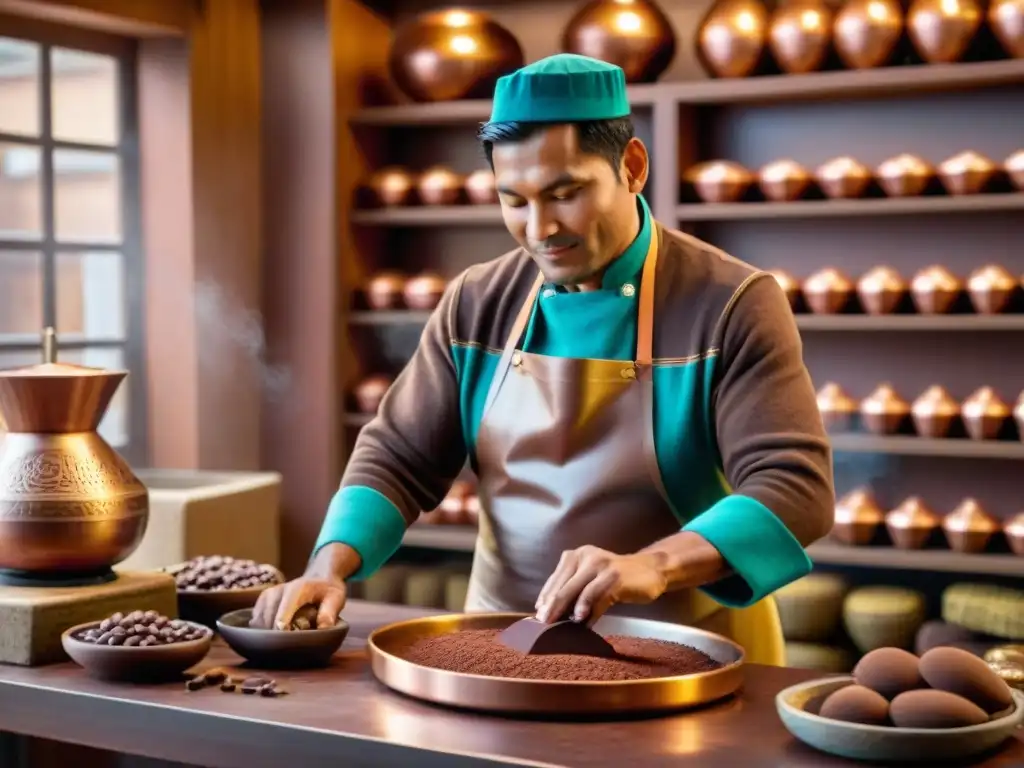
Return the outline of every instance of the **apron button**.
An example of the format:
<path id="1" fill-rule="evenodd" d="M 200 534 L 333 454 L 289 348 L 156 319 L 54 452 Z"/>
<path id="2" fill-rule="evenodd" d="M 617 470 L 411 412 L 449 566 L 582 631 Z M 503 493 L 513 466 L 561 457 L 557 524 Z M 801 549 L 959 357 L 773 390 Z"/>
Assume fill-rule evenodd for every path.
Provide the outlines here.
<path id="1" fill-rule="evenodd" d="M 620 374 L 622 378 L 627 379 L 636 379 L 636 372 L 634 368 L 630 367 L 621 369 Z"/>
<path id="2" fill-rule="evenodd" d="M 635 296 L 635 287 L 631 284 L 627 283 L 621 287 L 621 296 L 629 298 Z"/>
<path id="3" fill-rule="evenodd" d="M 516 352 L 512 358 L 512 364 L 515 368 L 521 366 L 522 362 L 522 358 L 520 353 Z"/>

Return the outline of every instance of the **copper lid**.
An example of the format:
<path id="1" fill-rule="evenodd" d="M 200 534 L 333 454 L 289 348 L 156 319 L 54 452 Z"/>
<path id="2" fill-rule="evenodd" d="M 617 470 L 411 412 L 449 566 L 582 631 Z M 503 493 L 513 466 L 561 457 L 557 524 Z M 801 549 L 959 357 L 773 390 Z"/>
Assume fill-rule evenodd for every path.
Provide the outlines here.
<path id="1" fill-rule="evenodd" d="M 396 192 L 403 192 L 412 188 L 416 180 L 416 175 L 404 168 L 397 166 L 387 166 L 374 172 L 370 177 L 370 183 L 383 191 Z"/>
<path id="2" fill-rule="evenodd" d="M 767 183 L 775 183 L 809 179 L 810 175 L 805 168 L 794 160 L 788 158 L 774 161 L 763 166 L 758 173 L 760 180 Z"/>
<path id="3" fill-rule="evenodd" d="M 738 163 L 726 160 L 715 160 L 700 163 L 688 169 L 685 175 L 686 179 L 692 182 L 719 183 L 723 182 L 752 183 L 754 175 L 745 167 Z"/>
<path id="4" fill-rule="evenodd" d="M 984 510 L 977 500 L 973 498 L 965 498 L 952 512 L 945 516 L 942 524 L 944 529 L 950 532 L 975 533 L 995 533 L 999 531 L 1000 527 L 998 520 Z"/>
<path id="5" fill-rule="evenodd" d="M 923 501 L 920 497 L 913 496 L 906 499 L 898 506 L 886 515 L 886 523 L 896 529 L 934 528 L 939 525 L 940 519 Z"/>
<path id="6" fill-rule="evenodd" d="M 881 523 L 885 517 L 882 510 L 877 504 L 871 492 L 865 488 L 859 488 L 847 494 L 838 500 L 836 504 L 834 518 L 836 524 L 866 524 Z"/>
<path id="7" fill-rule="evenodd" d="M 878 414 L 882 415 L 893 414 L 906 414 L 910 412 L 910 405 L 899 395 L 890 383 L 882 383 L 870 395 L 862 400 L 860 404 L 860 412 L 867 414 Z"/>
<path id="8" fill-rule="evenodd" d="M 462 187 L 463 181 L 463 176 L 444 166 L 433 166 L 422 173 L 419 178 L 418 185 L 421 190 L 445 190 Z"/>
<path id="9" fill-rule="evenodd" d="M 820 180 L 839 180 L 845 178 L 869 178 L 872 174 L 869 168 L 862 163 L 849 156 L 842 156 L 830 160 L 818 167 L 815 172 L 815 177 Z"/>
<path id="10" fill-rule="evenodd" d="M 858 282 L 857 288 L 860 293 L 867 294 L 874 294 L 888 292 L 901 292 L 906 290 L 907 285 L 898 271 L 891 267 L 885 266 L 876 266 L 864 274 Z"/>
<path id="11" fill-rule="evenodd" d="M 439 274 L 432 272 L 423 272 L 411 278 L 406 282 L 404 290 L 408 294 L 427 294 L 442 293 L 447 285 L 447 281 Z"/>
<path id="12" fill-rule="evenodd" d="M 945 388 L 939 385 L 933 385 L 924 391 L 912 404 L 912 414 L 919 416 L 957 416 L 960 411 L 959 403 L 951 396 Z"/>
<path id="13" fill-rule="evenodd" d="M 847 394 L 840 385 L 834 382 L 827 382 L 817 393 L 817 403 L 820 413 L 852 413 L 857 411 L 857 402 Z"/>
<path id="14" fill-rule="evenodd" d="M 940 265 L 932 265 L 917 272 L 911 282 L 912 289 L 916 292 L 940 291 L 947 292 L 952 292 L 961 290 L 963 286 L 961 281 L 945 267 Z"/>
<path id="15" fill-rule="evenodd" d="M 967 150 L 951 157 L 942 162 L 939 167 L 940 172 L 947 174 L 961 174 L 971 172 L 981 172 L 990 173 L 995 170 L 995 163 L 984 155 L 972 150 Z"/>
<path id="16" fill-rule="evenodd" d="M 841 271 L 832 267 L 822 269 L 809 276 L 804 282 L 803 289 L 809 293 L 840 292 L 851 292 L 854 288 L 853 282 Z"/>
<path id="17" fill-rule="evenodd" d="M 932 166 L 920 157 L 908 153 L 904 153 L 888 159 L 881 163 L 876 170 L 876 175 L 880 178 L 890 178 L 912 176 L 920 177 L 931 176 L 934 172 Z"/>
<path id="18" fill-rule="evenodd" d="M 996 264 L 990 264 L 979 268 L 971 273 L 967 281 L 967 286 L 970 291 L 988 291 L 992 290 L 1011 291 L 1016 289 L 1018 282 L 1004 267 Z"/>
<path id="19" fill-rule="evenodd" d="M 1003 401 L 995 390 L 989 386 L 983 386 L 971 394 L 962 404 L 961 411 L 965 418 L 973 418 L 988 417 L 1005 418 L 1011 415 L 1011 407 Z"/>

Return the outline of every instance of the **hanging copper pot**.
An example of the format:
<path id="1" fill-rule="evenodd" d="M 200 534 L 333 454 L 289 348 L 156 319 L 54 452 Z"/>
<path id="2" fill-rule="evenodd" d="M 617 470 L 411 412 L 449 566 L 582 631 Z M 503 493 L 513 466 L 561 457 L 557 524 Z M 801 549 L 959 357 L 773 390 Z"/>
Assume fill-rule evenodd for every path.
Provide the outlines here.
<path id="1" fill-rule="evenodd" d="M 667 69 L 675 55 L 676 41 L 674 32 L 667 16 L 652 0 L 589 0 L 573 16 L 562 34 L 562 50 L 615 64 L 623 68 L 628 83 L 653 83 Z"/>
<path id="2" fill-rule="evenodd" d="M 1018 281 L 1004 267 L 994 264 L 990 264 L 977 269 L 969 275 L 967 282 L 967 290 L 976 312 L 987 315 L 998 314 L 1007 309 L 1018 288 Z"/>
<path id="3" fill-rule="evenodd" d="M 897 507 L 886 515 L 885 524 L 890 537 L 898 549 L 920 549 L 926 544 L 940 524 L 940 518 L 918 497 L 914 496 L 905 500 Z"/>
<path id="4" fill-rule="evenodd" d="M 1013 185 L 1019 190 L 1024 191 L 1024 149 L 1015 152 L 1005 159 L 1002 167 Z"/>
<path id="5" fill-rule="evenodd" d="M 769 13 L 764 3 L 759 0 L 716 0 L 698 30 L 698 54 L 707 70 L 714 76 L 728 78 L 747 77 L 753 73 L 761 61 L 767 39 L 769 24 Z"/>
<path id="6" fill-rule="evenodd" d="M 407 169 L 396 166 L 387 166 L 372 173 L 367 179 L 363 185 L 369 199 L 369 203 L 374 206 L 400 206 L 409 204 L 413 199 L 417 177 Z"/>
<path id="7" fill-rule="evenodd" d="M 805 280 L 802 289 L 803 294 L 808 305 L 812 312 L 816 314 L 839 314 L 845 310 L 854 292 L 854 285 L 850 279 L 838 269 L 832 268 L 825 268 L 814 273 Z"/>
<path id="8" fill-rule="evenodd" d="M 366 301 L 372 310 L 390 310 L 399 308 L 402 303 L 402 293 L 407 279 L 401 274 L 394 271 L 386 271 L 375 274 L 370 280 L 365 290 Z"/>
<path id="9" fill-rule="evenodd" d="M 983 386 L 971 394 L 961 405 L 961 414 L 967 434 L 973 440 L 991 440 L 998 439 L 1012 413 L 1010 406 L 1002 400 L 996 391 L 991 386 Z"/>
<path id="10" fill-rule="evenodd" d="M 987 157 L 974 151 L 965 151 L 949 158 L 941 163 L 938 168 L 938 175 L 947 192 L 952 195 L 964 195 L 977 194 L 983 192 L 996 173 L 997 167 L 995 163 Z"/>
<path id="11" fill-rule="evenodd" d="M 916 432 L 920 437 L 929 438 L 943 438 L 947 437 L 960 413 L 959 403 L 953 398 L 945 388 L 939 385 L 933 385 L 924 391 L 913 403 L 911 409 L 912 418 Z"/>
<path id="12" fill-rule="evenodd" d="M 954 63 L 960 60 L 969 48 L 980 28 L 983 20 L 982 4 L 977 0 L 913 0 L 907 15 L 907 28 L 912 44 L 920 56 L 928 63 Z"/>
<path id="13" fill-rule="evenodd" d="M 773 56 L 783 72 L 790 74 L 804 74 L 820 69 L 828 53 L 831 40 L 833 13 L 825 0 L 783 0 L 772 15 L 769 28 L 768 43 Z"/>
<path id="14" fill-rule="evenodd" d="M 834 520 L 831 536 L 844 544 L 855 546 L 863 546 L 869 544 L 874 537 L 878 528 L 884 521 L 884 514 L 869 490 L 863 488 L 852 491 L 838 500 L 835 507 Z"/>
<path id="15" fill-rule="evenodd" d="M 861 401 L 859 411 L 861 422 L 868 431 L 877 435 L 890 435 L 900 433 L 906 424 L 911 408 L 909 404 L 899 395 L 891 384 L 883 383 L 876 388 L 868 397 Z"/>
<path id="16" fill-rule="evenodd" d="M 857 293 L 861 304 L 868 315 L 884 315 L 894 313 L 907 294 L 907 285 L 898 271 L 891 267 L 879 266 L 871 269 L 860 278 L 857 283 Z"/>
<path id="17" fill-rule="evenodd" d="M 493 172 L 488 169 L 479 169 L 469 174 L 464 181 L 464 187 L 466 195 L 470 203 L 476 205 L 492 205 L 498 203 L 498 197 L 495 185 L 495 178 Z"/>
<path id="18" fill-rule="evenodd" d="M 922 159 L 914 155 L 904 153 L 889 159 L 880 164 L 876 170 L 875 175 L 886 196 L 895 197 L 917 196 L 924 192 L 935 173 L 931 165 Z"/>
<path id="19" fill-rule="evenodd" d="M 1024 58 L 1024 0 L 990 0 L 987 18 L 988 24 L 1006 53 L 1012 58 Z"/>
<path id="20" fill-rule="evenodd" d="M 919 313 L 931 315 L 947 313 L 954 305 L 959 298 L 963 290 L 963 283 L 945 267 L 938 265 L 932 265 L 917 272 L 911 282 L 910 288 L 911 294 L 915 307 Z"/>
<path id="21" fill-rule="evenodd" d="M 498 78 L 523 66 L 525 61 L 521 46 L 512 34 L 488 15 L 481 12 L 461 9 L 448 9 L 426 13 L 400 25 L 394 35 L 388 57 L 388 66 L 391 77 L 401 91 L 416 102 L 429 102 L 492 97 Z"/>
<path id="22" fill-rule="evenodd" d="M 899 0 L 848 0 L 837 15 L 833 25 L 834 43 L 838 54 L 846 66 L 855 69 L 864 69 L 882 66 L 890 62 L 902 35 L 904 23 L 903 12 Z"/>
<path id="23" fill-rule="evenodd" d="M 392 377 L 380 374 L 376 374 L 363 379 L 356 387 L 353 393 L 356 406 L 361 413 L 369 414 L 376 413 L 383 398 L 392 383 Z"/>
<path id="24" fill-rule="evenodd" d="M 1003 530 L 1012 551 L 1017 555 L 1024 556 L 1024 511 L 1011 519 L 1004 524 Z"/>
<path id="25" fill-rule="evenodd" d="M 841 386 L 833 382 L 827 382 L 817 393 L 817 406 L 826 430 L 830 432 L 848 432 L 854 428 L 858 407 L 857 402 L 846 393 Z"/>
<path id="26" fill-rule="evenodd" d="M 691 184 L 700 199 L 707 203 L 726 203 L 735 202 L 742 198 L 754 181 L 754 175 L 740 164 L 730 161 L 715 160 L 702 163 L 692 167 L 684 174 L 684 181 Z"/>
<path id="27" fill-rule="evenodd" d="M 422 204 L 432 206 L 442 206 L 455 205 L 461 201 L 463 186 L 463 176 L 444 166 L 434 166 L 420 174 L 417 184 L 417 194 Z"/>
<path id="28" fill-rule="evenodd" d="M 978 553 L 983 552 L 992 538 L 1001 528 L 999 521 L 984 510 L 977 500 L 967 497 L 952 512 L 945 516 L 942 522 L 943 533 L 951 549 L 965 553 Z"/>
<path id="29" fill-rule="evenodd" d="M 818 167 L 814 174 L 816 183 L 827 197 L 835 199 L 846 199 L 860 197 L 866 190 L 873 177 L 871 170 L 852 157 L 842 156 L 831 160 Z"/>
<path id="30" fill-rule="evenodd" d="M 768 200 L 776 202 L 783 202 L 796 200 L 802 197 L 811 182 L 811 175 L 803 166 L 791 159 L 783 159 L 768 164 L 762 167 L 758 174 L 758 183 L 762 192 Z"/>
<path id="31" fill-rule="evenodd" d="M 406 305 L 411 309 L 423 311 L 434 309 L 440 301 L 447 284 L 446 280 L 438 274 L 430 272 L 425 272 L 410 279 L 404 287 L 403 298 Z"/>
<path id="32" fill-rule="evenodd" d="M 791 274 L 783 270 L 772 270 L 771 273 L 785 294 L 789 303 L 791 309 L 795 311 L 799 306 L 801 293 L 799 281 Z"/>
<path id="33" fill-rule="evenodd" d="M 1024 439 L 1024 391 L 1022 391 L 1014 407 L 1013 414 L 1018 431 L 1018 435 L 1022 442 Z"/>

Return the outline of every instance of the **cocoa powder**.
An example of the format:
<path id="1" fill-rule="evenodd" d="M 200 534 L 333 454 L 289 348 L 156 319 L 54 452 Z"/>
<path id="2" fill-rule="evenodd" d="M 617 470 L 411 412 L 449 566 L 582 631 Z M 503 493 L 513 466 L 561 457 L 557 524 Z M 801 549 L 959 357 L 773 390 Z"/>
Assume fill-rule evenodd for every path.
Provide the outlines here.
<path id="1" fill-rule="evenodd" d="M 541 680 L 606 682 L 678 676 L 714 670 L 723 665 L 701 651 L 681 644 L 651 639 L 611 635 L 606 637 L 617 653 L 616 658 L 601 658 L 578 655 L 527 655 L 504 646 L 499 639 L 499 630 L 467 630 L 420 639 L 399 652 L 403 658 L 419 665 L 456 672 L 498 677 Z"/>

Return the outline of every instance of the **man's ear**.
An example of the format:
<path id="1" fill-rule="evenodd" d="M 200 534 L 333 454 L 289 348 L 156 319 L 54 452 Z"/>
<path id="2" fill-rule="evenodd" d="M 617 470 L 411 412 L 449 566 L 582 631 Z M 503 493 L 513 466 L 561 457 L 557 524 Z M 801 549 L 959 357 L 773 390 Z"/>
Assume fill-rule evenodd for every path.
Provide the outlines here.
<path id="1" fill-rule="evenodd" d="M 631 193 L 639 194 L 644 188 L 649 174 L 649 159 L 646 147 L 638 138 L 634 137 L 628 143 L 624 152 L 622 164 L 623 178 Z"/>

